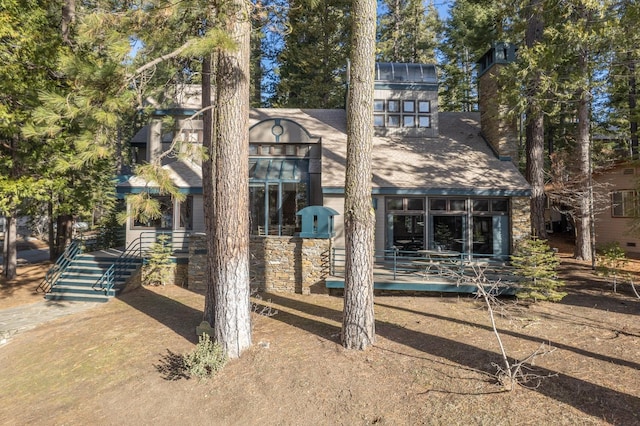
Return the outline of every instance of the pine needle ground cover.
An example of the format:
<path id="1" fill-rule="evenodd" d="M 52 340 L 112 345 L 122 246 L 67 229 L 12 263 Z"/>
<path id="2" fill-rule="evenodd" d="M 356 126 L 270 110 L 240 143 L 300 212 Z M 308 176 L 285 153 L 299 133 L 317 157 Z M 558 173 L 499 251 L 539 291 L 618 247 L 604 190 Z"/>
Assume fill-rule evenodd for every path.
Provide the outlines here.
<path id="1" fill-rule="evenodd" d="M 161 371 L 170 354 L 186 354 L 199 342 L 193 330 L 201 321 L 204 296 L 174 285 L 139 288 L 113 301 L 71 317 L 62 318 L 17 335 L 0 349 L 0 374 L 2 378 L 0 418 L 6 424 L 245 424 L 507 424 L 638 424 L 640 420 L 640 323 L 640 303 L 624 285 L 614 294 L 607 280 L 594 274 L 588 265 L 562 255 L 559 272 L 568 295 L 559 302 L 533 303 L 496 320 L 508 354 L 516 360 L 526 356 L 544 343 L 556 348 L 554 352 L 537 359 L 532 371 L 543 375 L 555 374 L 536 385 L 507 392 L 495 382 L 493 365 L 500 357 L 482 302 L 466 297 L 376 297 L 377 343 L 367 351 L 344 351 L 339 344 L 342 298 L 319 295 L 266 295 L 255 303 L 272 306 L 279 312 L 272 316 L 253 315 L 253 347 L 238 360 L 233 360 L 209 380 L 178 378 L 170 381 Z M 627 267 L 640 271 L 640 262 L 631 259 Z"/>

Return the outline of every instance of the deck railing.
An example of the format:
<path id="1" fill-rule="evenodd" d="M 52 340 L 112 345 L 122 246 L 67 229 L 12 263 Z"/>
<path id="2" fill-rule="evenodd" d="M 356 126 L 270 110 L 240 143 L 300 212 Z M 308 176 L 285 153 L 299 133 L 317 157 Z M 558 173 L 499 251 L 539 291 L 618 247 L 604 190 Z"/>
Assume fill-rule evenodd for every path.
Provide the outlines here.
<path id="1" fill-rule="evenodd" d="M 446 278 L 453 282 L 462 280 L 465 274 L 473 273 L 474 269 L 481 265 L 489 276 L 512 280 L 514 271 L 505 260 L 498 258 L 491 258 L 487 256 L 479 256 L 469 259 L 468 254 L 455 252 L 423 250 L 413 251 L 405 251 L 393 249 L 374 252 L 374 274 L 376 279 L 389 279 L 396 280 L 400 277 L 405 277 L 412 274 L 417 278 L 437 277 Z M 330 270 L 332 276 L 344 277 L 345 269 L 345 248 L 333 248 L 331 253 Z"/>
<path id="2" fill-rule="evenodd" d="M 131 242 L 121 254 L 96 282 L 93 286 L 94 290 L 104 291 L 106 294 L 112 290 L 134 263 L 143 262 L 154 243 L 159 242 L 161 236 L 165 236 L 163 244 L 170 245 L 172 249 L 172 253 L 188 251 L 189 243 L 189 232 L 185 231 L 144 231 L 136 239 Z"/>

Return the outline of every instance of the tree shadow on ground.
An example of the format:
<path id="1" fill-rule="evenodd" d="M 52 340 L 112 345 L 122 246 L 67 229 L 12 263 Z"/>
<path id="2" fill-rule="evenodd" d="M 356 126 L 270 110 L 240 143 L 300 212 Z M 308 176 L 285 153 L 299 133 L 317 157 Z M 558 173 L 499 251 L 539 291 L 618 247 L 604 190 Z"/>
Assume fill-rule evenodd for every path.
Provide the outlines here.
<path id="1" fill-rule="evenodd" d="M 568 258 L 563 258 L 561 267 L 559 271 L 561 279 L 567 284 L 561 289 L 569 293 L 559 303 L 565 305 L 578 306 L 625 314 L 640 314 L 640 300 L 633 293 L 631 286 L 626 282 L 618 284 L 617 293 L 613 293 L 613 286 L 607 277 L 597 276 L 590 265 Z"/>
<path id="2" fill-rule="evenodd" d="M 629 424 L 638 422 L 636 414 L 640 407 L 640 398 L 561 373 L 536 366 L 534 372 L 540 376 L 556 376 L 540 383 L 533 391 L 574 407 L 589 415 L 610 421 L 615 417 L 614 423 Z M 396 324 L 376 320 L 376 330 L 378 335 L 395 342 L 481 372 L 487 372 L 487 367 L 501 358 L 499 354 L 454 340 L 422 332 L 414 331 Z M 305 318 L 301 321 L 299 315 L 281 312 L 272 318 L 326 338 L 334 339 L 338 336 L 341 328 L 329 325 L 319 319 Z M 327 319 L 340 321 L 342 314 L 339 310 L 327 308 L 277 295 L 268 295 L 273 303 L 308 314 Z"/>
<path id="3" fill-rule="evenodd" d="M 202 321 L 202 311 L 186 305 L 180 302 L 143 287 L 140 287 L 136 289 L 118 296 L 118 300 L 122 301 L 137 310 L 147 315 L 173 331 L 187 340 L 195 344 L 198 340 L 195 330 L 196 325 Z"/>

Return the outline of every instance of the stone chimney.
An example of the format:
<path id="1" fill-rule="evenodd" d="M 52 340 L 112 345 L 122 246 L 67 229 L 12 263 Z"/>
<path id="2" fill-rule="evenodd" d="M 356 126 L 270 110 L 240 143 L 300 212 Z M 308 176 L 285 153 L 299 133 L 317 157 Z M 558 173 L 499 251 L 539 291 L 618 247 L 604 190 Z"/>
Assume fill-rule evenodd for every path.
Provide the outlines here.
<path id="1" fill-rule="evenodd" d="M 518 142 L 517 119 L 509 118 L 507 114 L 507 106 L 500 104 L 498 95 L 501 89 L 497 77 L 501 68 L 515 60 L 516 49 L 514 45 L 507 43 L 494 43 L 489 51 L 484 54 L 478 62 L 478 86 L 479 108 L 481 115 L 481 129 L 482 135 L 500 159 L 506 161 L 512 161 L 518 166 Z"/>

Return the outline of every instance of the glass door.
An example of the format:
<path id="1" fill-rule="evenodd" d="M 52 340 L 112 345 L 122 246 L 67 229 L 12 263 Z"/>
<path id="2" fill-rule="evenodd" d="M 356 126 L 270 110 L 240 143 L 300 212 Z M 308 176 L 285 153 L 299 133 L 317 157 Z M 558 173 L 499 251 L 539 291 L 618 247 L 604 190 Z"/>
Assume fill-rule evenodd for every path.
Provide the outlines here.
<path id="1" fill-rule="evenodd" d="M 424 249 L 424 235 L 425 231 L 424 224 L 424 214 L 401 214 L 389 213 L 387 219 L 388 232 L 387 239 L 388 242 L 392 242 L 392 246 L 406 254 L 410 254 L 414 253 L 418 250 Z"/>

